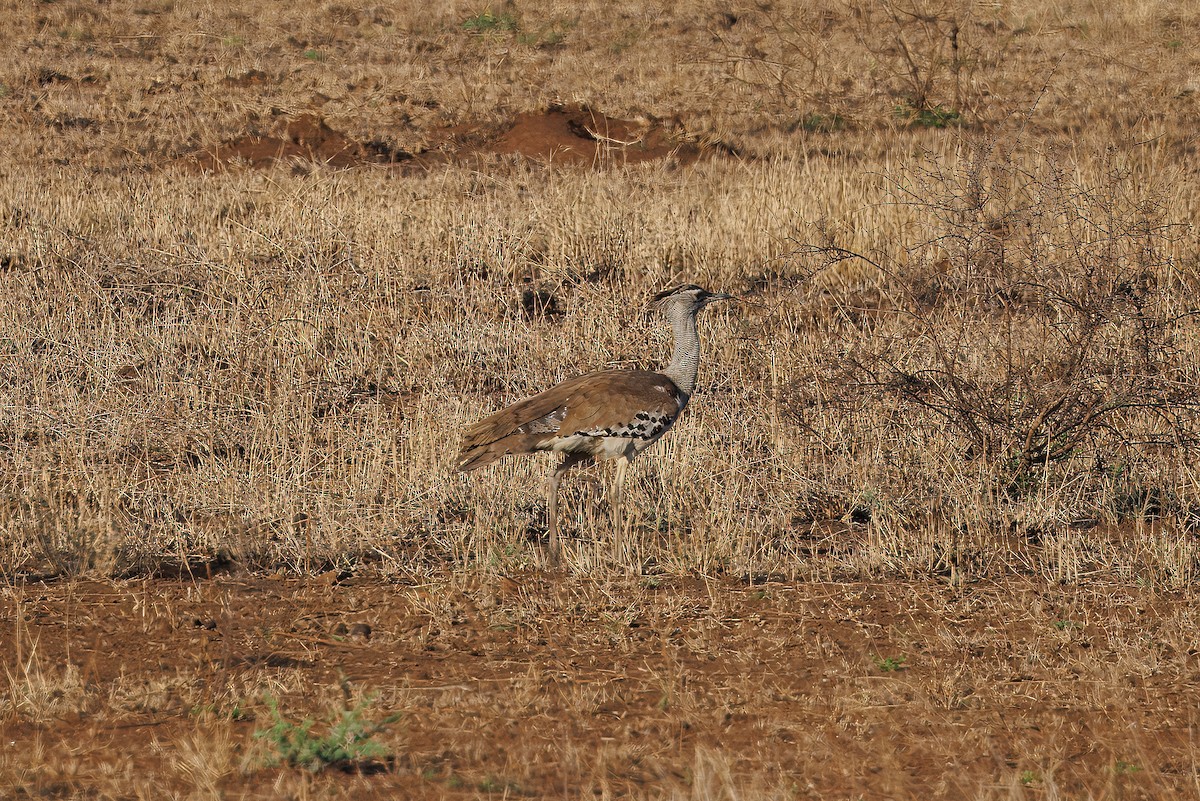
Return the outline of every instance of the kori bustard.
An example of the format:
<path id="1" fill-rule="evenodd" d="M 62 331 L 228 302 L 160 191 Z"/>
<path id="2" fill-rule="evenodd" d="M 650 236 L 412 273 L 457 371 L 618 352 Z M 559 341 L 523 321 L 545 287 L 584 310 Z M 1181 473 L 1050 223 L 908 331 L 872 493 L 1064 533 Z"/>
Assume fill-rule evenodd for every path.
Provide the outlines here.
<path id="1" fill-rule="evenodd" d="M 659 292 L 652 301 L 674 328 L 674 352 L 669 365 L 660 371 L 636 370 L 604 370 L 577 376 L 501 410 L 471 426 L 464 434 L 457 466 L 463 472 L 473 471 L 508 455 L 552 450 L 565 456 L 548 481 L 548 526 L 552 559 L 558 560 L 560 550 L 558 532 L 558 489 L 563 476 L 573 466 L 596 459 L 617 460 L 615 480 L 610 489 L 609 502 L 614 521 L 619 521 L 622 490 L 629 463 L 666 433 L 685 408 L 696 386 L 700 348 L 695 318 L 708 304 L 733 297 L 689 284 Z"/>

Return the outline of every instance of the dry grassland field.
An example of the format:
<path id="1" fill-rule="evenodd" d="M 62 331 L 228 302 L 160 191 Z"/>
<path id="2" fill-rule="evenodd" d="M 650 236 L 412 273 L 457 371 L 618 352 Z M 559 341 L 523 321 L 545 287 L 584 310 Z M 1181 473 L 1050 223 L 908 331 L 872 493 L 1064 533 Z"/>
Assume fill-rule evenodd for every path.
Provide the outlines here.
<path id="1" fill-rule="evenodd" d="M 1200 7 L 1187 0 L 773 0 L 398 2 L 111 0 L 0 0 L 0 798 L 7 799 L 1083 799 L 1200 798 Z M 700 317 L 703 352 L 695 398 L 671 433 L 630 467 L 621 516 L 608 507 L 612 464 L 575 469 L 562 481 L 561 561 L 548 558 L 547 455 L 511 457 L 465 476 L 454 469 L 463 429 L 506 405 L 587 370 L 662 366 L 671 354 L 671 331 L 647 304 L 656 292 L 686 282 L 739 296 Z"/>

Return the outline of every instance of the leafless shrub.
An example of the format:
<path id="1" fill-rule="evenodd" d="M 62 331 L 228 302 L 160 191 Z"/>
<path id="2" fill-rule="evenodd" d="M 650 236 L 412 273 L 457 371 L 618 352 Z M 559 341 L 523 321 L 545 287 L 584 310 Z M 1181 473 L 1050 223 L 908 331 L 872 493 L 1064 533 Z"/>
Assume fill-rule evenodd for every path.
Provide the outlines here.
<path id="1" fill-rule="evenodd" d="M 710 27 L 718 44 L 717 55 L 707 58 L 732 82 L 752 90 L 757 101 L 772 97 L 784 110 L 809 112 L 794 123 L 809 130 L 828 131 L 841 126 L 841 114 L 873 98 L 890 98 L 896 112 L 911 122 L 928 127 L 942 127 L 959 119 L 959 114 L 976 106 L 978 88 L 971 79 L 978 71 L 995 69 L 1007 45 L 996 33 L 1005 26 L 984 14 L 979 4 L 957 0 L 884 0 L 867 4 L 848 0 L 799 10 L 787 5 L 761 4 L 757 9 L 719 15 Z M 847 55 L 855 62 L 871 64 L 867 71 L 847 69 Z"/>
<path id="2" fill-rule="evenodd" d="M 952 0 L 883 0 L 877 3 L 850 5 L 858 24 L 855 40 L 882 68 L 878 79 L 887 93 L 902 96 L 915 122 L 940 127 L 938 114 L 927 116 L 940 109 L 943 103 L 950 103 L 955 115 L 969 103 L 964 78 L 984 60 L 978 34 L 987 34 L 975 18 L 975 4 Z"/>
<path id="3" fill-rule="evenodd" d="M 832 9 L 825 9 L 802 15 L 795 14 L 792 9 L 764 6 L 740 15 L 729 13 L 720 15 L 711 27 L 719 46 L 717 56 L 711 57 L 730 79 L 753 90 L 789 102 L 800 100 L 822 104 L 829 101 L 835 85 L 828 60 L 826 39 L 834 25 L 837 13 Z M 747 25 L 747 16 L 755 23 Z"/>
<path id="4" fill-rule="evenodd" d="M 940 428 L 961 443 L 960 456 L 988 464 L 1007 492 L 1019 495 L 1053 471 L 1114 477 L 1135 460 L 1189 459 L 1198 441 L 1196 367 L 1181 348 L 1181 328 L 1195 312 L 1176 282 L 1172 252 L 1178 231 L 1166 218 L 1153 186 L 1112 153 L 1093 176 L 1083 176 L 1066 153 L 1048 150 L 1013 158 L 993 142 L 965 143 L 959 159 L 932 163 L 892 179 L 886 201 L 904 208 L 927 237 L 899 253 L 858 253 L 838 245 L 840 233 L 826 225 L 821 240 L 802 244 L 797 251 L 827 268 L 854 257 L 868 260 L 879 272 L 877 288 L 867 304 L 849 302 L 841 316 L 855 321 L 849 340 L 819 370 L 795 383 L 786 404 L 796 419 L 810 423 L 814 406 L 849 409 L 868 402 L 894 406 L 894 424 L 935 435 Z"/>

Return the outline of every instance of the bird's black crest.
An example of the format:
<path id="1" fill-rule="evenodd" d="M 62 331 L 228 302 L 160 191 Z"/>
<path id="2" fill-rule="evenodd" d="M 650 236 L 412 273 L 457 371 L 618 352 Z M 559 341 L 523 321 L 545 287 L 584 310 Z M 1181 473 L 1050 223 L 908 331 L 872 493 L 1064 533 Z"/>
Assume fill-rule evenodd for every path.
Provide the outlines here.
<path id="1" fill-rule="evenodd" d="M 651 303 L 653 305 L 665 299 L 682 291 L 689 290 L 695 290 L 704 291 L 702 288 L 694 284 L 683 284 L 662 291 L 658 293 L 652 298 Z"/>

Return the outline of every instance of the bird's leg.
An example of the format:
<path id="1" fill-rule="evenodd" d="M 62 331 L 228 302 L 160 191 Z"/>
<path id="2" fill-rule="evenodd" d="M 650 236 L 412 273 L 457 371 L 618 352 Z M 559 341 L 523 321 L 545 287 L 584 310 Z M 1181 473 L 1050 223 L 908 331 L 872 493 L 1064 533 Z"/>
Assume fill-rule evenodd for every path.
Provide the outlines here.
<path id="1" fill-rule="evenodd" d="M 564 474 L 573 466 L 590 458 L 589 454 L 577 453 L 569 453 L 550 477 L 548 489 L 548 530 L 550 542 L 551 557 L 556 564 L 561 556 L 557 525 L 558 511 L 558 495 L 559 485 Z"/>
<path id="2" fill-rule="evenodd" d="M 621 560 L 624 530 L 624 524 L 622 510 L 623 487 L 629 465 L 629 459 L 621 457 L 617 459 L 615 479 L 610 491 L 609 503 L 614 532 L 614 554 L 618 562 Z"/>

